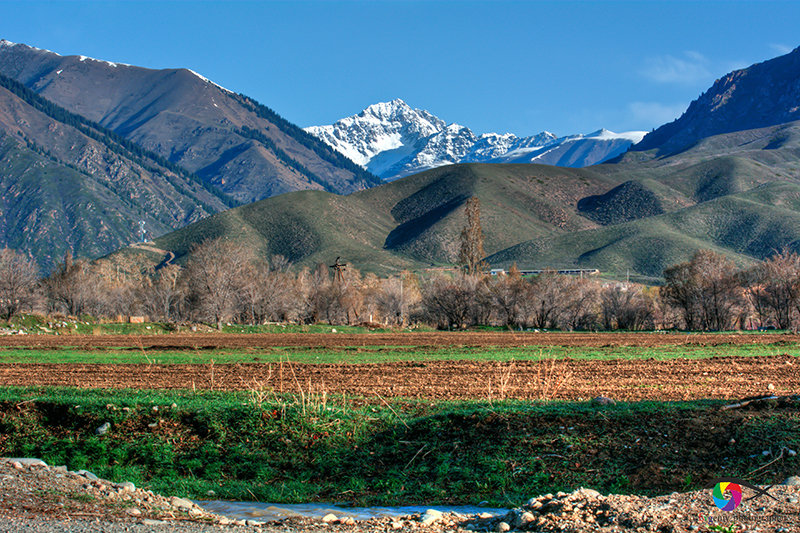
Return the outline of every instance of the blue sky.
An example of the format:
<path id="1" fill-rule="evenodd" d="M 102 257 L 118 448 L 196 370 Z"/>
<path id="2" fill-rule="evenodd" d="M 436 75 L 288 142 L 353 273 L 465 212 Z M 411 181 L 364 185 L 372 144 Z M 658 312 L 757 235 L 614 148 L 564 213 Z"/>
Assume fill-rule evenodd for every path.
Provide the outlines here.
<path id="1" fill-rule="evenodd" d="M 493 131 L 530 135 L 546 129 L 557 134 L 585 133 L 604 127 L 615 131 L 648 130 L 676 117 L 717 78 L 732 70 L 781 55 L 800 45 L 800 2 L 754 1 L 700 1 L 694 2 L 642 0 L 635 2 L 589 1 L 481 1 L 259 1 L 72 1 L 0 0 L 0 37 L 65 54 L 78 54 L 153 68 L 188 67 L 234 91 L 247 94 L 301 126 L 330 123 L 378 101 L 402 98 L 414 107 L 426 109 L 446 120 L 468 126 L 477 133 Z"/>

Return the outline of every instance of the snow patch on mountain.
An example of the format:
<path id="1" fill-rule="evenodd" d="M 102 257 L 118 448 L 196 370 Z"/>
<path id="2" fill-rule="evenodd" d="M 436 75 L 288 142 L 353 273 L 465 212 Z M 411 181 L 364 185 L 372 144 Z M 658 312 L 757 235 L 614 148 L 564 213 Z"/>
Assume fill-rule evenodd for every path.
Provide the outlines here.
<path id="1" fill-rule="evenodd" d="M 200 74 L 190 69 L 187 69 L 189 72 L 201 80 L 205 82 L 213 85 L 222 90 L 231 94 L 235 94 L 231 91 L 224 87 L 212 81 Z"/>
<path id="2" fill-rule="evenodd" d="M 369 171 L 387 180 L 394 179 L 446 164 L 473 162 L 532 162 L 563 166 L 586 166 L 598 163 L 623 153 L 632 144 L 640 141 L 646 132 L 628 132 L 619 134 L 603 129 L 589 134 L 560 137 L 546 131 L 530 137 L 519 137 L 510 133 L 490 133 L 475 135 L 469 128 L 455 123 L 449 124 L 427 111 L 412 108 L 401 99 L 371 105 L 359 114 L 344 118 L 330 125 L 308 127 L 306 130 Z"/>

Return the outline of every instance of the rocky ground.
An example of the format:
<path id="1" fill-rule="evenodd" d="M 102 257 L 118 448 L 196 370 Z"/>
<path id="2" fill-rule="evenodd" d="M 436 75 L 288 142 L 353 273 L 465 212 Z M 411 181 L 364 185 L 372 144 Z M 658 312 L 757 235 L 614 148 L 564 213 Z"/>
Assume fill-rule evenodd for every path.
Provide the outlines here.
<path id="1" fill-rule="evenodd" d="M 198 532 L 227 530 L 279 532 L 338 530 L 344 532 L 387 532 L 430 531 L 434 533 L 446 533 L 465 530 L 494 532 L 519 531 L 576 533 L 581 532 L 654 532 L 663 533 L 725 531 L 784 533 L 800 531 L 800 477 L 790 478 L 785 484 L 768 489 L 768 494 L 743 502 L 733 513 L 717 510 L 709 490 L 651 498 L 620 495 L 604 496 L 590 489 L 580 489 L 571 493 L 550 494 L 533 498 L 525 505 L 499 517 L 488 514 L 468 516 L 430 510 L 424 514 L 395 518 L 376 518 L 360 522 L 328 515 L 321 519 L 287 519 L 275 522 L 233 520 L 206 512 L 195 504 L 182 498 L 161 496 L 127 483 L 114 483 L 100 479 L 86 471 L 71 472 L 64 467 L 51 467 L 36 459 L 0 459 L 0 532 Z M 745 499 L 754 494 L 745 489 Z"/>

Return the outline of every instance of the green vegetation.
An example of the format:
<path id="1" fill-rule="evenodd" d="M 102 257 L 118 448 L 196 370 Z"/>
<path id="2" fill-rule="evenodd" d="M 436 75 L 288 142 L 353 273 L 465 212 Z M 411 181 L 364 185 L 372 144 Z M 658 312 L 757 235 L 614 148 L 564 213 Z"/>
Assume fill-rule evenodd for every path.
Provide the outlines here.
<path id="1" fill-rule="evenodd" d="M 613 278 L 642 275 L 656 281 L 667 266 L 688 260 L 697 249 L 710 249 L 726 255 L 740 266 L 747 266 L 800 239 L 800 208 L 798 204 L 797 149 L 800 144 L 800 127 L 762 131 L 763 138 L 743 144 L 735 134 L 705 140 L 692 149 L 662 160 L 641 152 L 626 154 L 618 164 L 577 169 L 530 165 L 467 164 L 442 167 L 343 197 L 324 193 L 290 193 L 222 213 L 157 240 L 160 247 L 175 251 L 180 261 L 190 247 L 206 239 L 224 236 L 247 244 L 267 256 L 275 253 L 290 257 L 296 265 L 313 267 L 339 256 L 362 271 L 384 274 L 407 268 L 420 270 L 429 266 L 450 265 L 457 261 L 458 235 L 464 225 L 464 204 L 469 197 L 479 197 L 487 260 L 494 267 L 508 267 L 515 261 L 520 268 L 597 268 Z M 764 150 L 776 138 L 788 139 L 775 149 Z M 264 136 L 248 130 L 240 134 Z"/>
<path id="2" fill-rule="evenodd" d="M 131 323 L 100 320 L 90 315 L 83 315 L 78 318 L 55 318 L 34 314 L 19 314 L 8 320 L 0 320 L 0 329 L 21 330 L 27 334 L 92 335 L 116 334 L 137 336 L 176 333 L 200 332 L 245 333 L 249 334 L 272 333 L 338 333 L 361 334 L 412 331 L 422 332 L 433 331 L 433 328 L 420 326 L 409 329 L 387 328 L 371 328 L 358 326 L 319 324 L 265 324 L 253 325 L 233 323 L 224 324 L 221 331 L 209 325 L 201 324 L 183 325 L 166 322 Z M 492 328 L 498 330 L 503 328 Z"/>
<path id="3" fill-rule="evenodd" d="M 800 344 L 775 343 L 767 344 L 702 346 L 698 345 L 684 345 L 653 347 L 612 346 L 604 347 L 533 346 L 506 348 L 461 346 L 445 347 L 419 346 L 370 346 L 367 337 L 364 345 L 336 348 L 290 347 L 234 349 L 156 350 L 145 348 L 148 340 L 132 338 L 131 347 L 100 350 L 88 350 L 67 348 L 42 350 L 33 348 L 0 348 L 0 363 L 160 364 L 192 364 L 273 363 L 288 362 L 308 364 L 352 364 L 412 361 L 441 361 L 460 360 L 483 361 L 520 361 L 567 358 L 580 360 L 593 359 L 608 360 L 617 359 L 664 360 L 678 358 L 694 359 L 729 356 L 770 356 L 785 354 L 800 357 Z"/>
<path id="4" fill-rule="evenodd" d="M 586 486 L 605 492 L 656 494 L 702 487 L 707 480 L 723 473 L 766 484 L 781 480 L 798 469 L 793 456 L 769 465 L 761 451 L 800 448 L 800 416 L 796 409 L 775 406 L 762 410 L 718 410 L 719 402 L 664 403 L 646 402 L 599 407 L 586 403 L 465 402 L 436 404 L 398 399 L 385 403 L 315 394 L 280 396 L 267 389 L 241 393 L 121 391 L 80 391 L 68 389 L 18 388 L 0 390 L 0 455 L 40 457 L 51 464 L 65 464 L 72 469 L 85 468 L 114 481 L 128 480 L 157 491 L 199 498 L 212 489 L 223 499 L 283 502 L 346 501 L 360 504 L 473 503 L 486 499 L 493 505 L 518 505 L 533 495 Z M 106 436 L 96 436 L 93 430 L 106 421 L 113 426 Z"/>

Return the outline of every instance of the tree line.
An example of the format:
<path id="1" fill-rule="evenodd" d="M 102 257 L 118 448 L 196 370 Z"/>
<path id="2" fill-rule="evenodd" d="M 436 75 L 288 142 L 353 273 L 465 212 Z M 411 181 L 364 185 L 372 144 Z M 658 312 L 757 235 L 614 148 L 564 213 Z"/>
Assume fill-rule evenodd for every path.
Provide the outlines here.
<path id="1" fill-rule="evenodd" d="M 141 257 L 120 255 L 114 259 L 93 262 L 67 257 L 50 276 L 40 277 L 35 261 L 11 249 L 0 249 L 0 315 L 7 319 L 23 311 L 114 319 L 126 316 L 146 316 L 154 322 L 205 322 L 220 327 L 225 323 L 254 324 L 277 322 L 402 326 L 424 324 L 443 329 L 455 329 L 483 325 L 523 329 L 600 330 L 652 330 L 656 329 L 717 330 L 768 328 L 797 329 L 800 322 L 800 255 L 786 250 L 750 268 L 740 269 L 724 256 L 709 250 L 698 251 L 689 261 L 669 267 L 664 272 L 664 286 L 656 287 L 547 273 L 525 278 L 514 265 L 506 275 L 490 276 L 479 270 L 472 274 L 464 271 L 434 272 L 421 275 L 406 271 L 388 278 L 362 273 L 350 266 L 335 277 L 328 265 L 296 269 L 282 256 L 261 259 L 251 250 L 222 238 L 204 242 L 193 250 L 183 266 L 175 264 L 140 270 Z"/>

